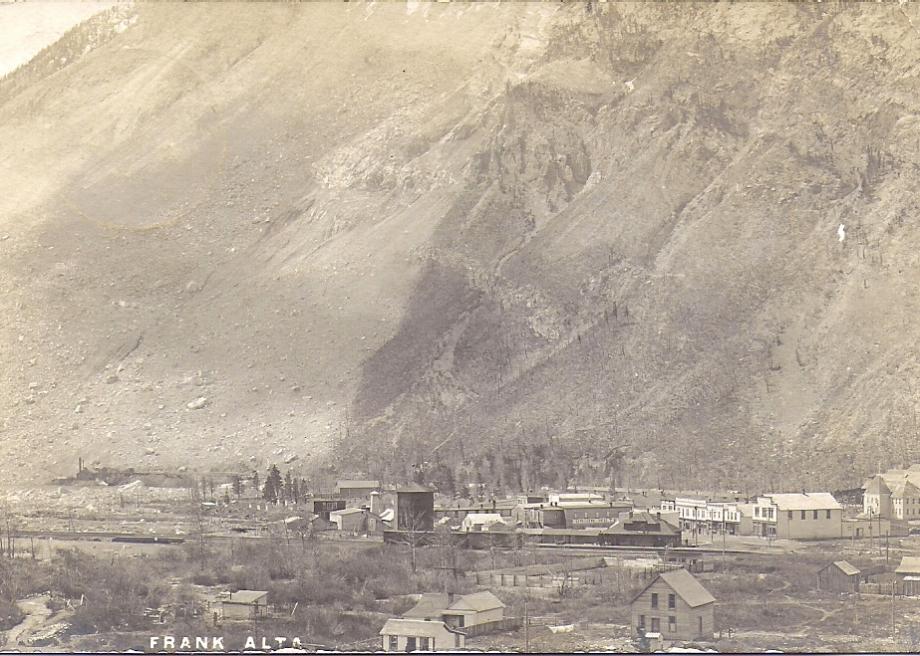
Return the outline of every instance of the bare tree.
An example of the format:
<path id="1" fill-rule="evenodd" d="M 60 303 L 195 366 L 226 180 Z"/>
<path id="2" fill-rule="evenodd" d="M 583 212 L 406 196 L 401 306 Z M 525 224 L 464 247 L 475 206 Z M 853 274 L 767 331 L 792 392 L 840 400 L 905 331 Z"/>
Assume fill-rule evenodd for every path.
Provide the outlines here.
<path id="1" fill-rule="evenodd" d="M 421 511 L 411 511 L 405 514 L 405 519 L 399 522 L 402 528 L 402 535 L 403 541 L 409 546 L 411 567 L 413 573 L 417 573 L 417 553 L 419 548 L 432 542 L 433 534 L 431 524 L 431 518 L 429 513 Z"/>

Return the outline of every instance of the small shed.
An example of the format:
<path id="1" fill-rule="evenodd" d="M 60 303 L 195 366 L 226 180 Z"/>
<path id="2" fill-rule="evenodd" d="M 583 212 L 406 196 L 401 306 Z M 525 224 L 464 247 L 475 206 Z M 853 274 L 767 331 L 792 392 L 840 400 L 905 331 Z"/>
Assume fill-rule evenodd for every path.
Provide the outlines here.
<path id="1" fill-rule="evenodd" d="M 831 562 L 818 571 L 817 578 L 817 586 L 818 590 L 840 593 L 858 592 L 860 577 L 860 570 L 845 560 Z"/>
<path id="2" fill-rule="evenodd" d="M 245 590 L 240 590 L 232 593 L 225 593 L 219 597 L 221 617 L 226 620 L 251 620 L 261 618 L 267 615 L 269 591 Z"/>
<path id="3" fill-rule="evenodd" d="M 920 557 L 910 556 L 904 556 L 894 573 L 901 579 L 904 580 L 908 577 L 920 577 Z"/>
<path id="4" fill-rule="evenodd" d="M 359 508 L 347 508 L 330 512 L 330 521 L 338 531 L 357 533 L 366 529 L 366 511 Z"/>

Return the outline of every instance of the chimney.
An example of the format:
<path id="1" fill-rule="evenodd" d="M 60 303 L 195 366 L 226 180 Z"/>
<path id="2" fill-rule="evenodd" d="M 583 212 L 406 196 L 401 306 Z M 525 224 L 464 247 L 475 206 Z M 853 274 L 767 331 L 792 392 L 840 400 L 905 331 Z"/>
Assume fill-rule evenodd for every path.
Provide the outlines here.
<path id="1" fill-rule="evenodd" d="M 375 514 L 380 514 L 381 510 L 381 496 L 377 491 L 373 491 L 370 495 L 370 511 Z"/>

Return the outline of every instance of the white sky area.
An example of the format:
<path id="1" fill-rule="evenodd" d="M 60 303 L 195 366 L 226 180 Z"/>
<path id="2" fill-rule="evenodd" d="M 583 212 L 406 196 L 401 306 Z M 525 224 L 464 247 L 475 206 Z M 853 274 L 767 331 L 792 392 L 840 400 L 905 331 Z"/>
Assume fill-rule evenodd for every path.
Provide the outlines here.
<path id="1" fill-rule="evenodd" d="M 114 2 L 81 2 L 76 0 L 68 2 L 56 2 L 41 0 L 33 0 L 21 2 L 0 1 L 0 77 L 26 63 L 43 48 L 57 40 L 73 26 L 114 5 Z"/>

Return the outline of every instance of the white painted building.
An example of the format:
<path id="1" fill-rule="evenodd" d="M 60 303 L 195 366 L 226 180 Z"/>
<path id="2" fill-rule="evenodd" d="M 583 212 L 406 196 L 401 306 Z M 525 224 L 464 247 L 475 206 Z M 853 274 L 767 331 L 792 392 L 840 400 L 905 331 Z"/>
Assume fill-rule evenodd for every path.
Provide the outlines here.
<path id="1" fill-rule="evenodd" d="M 494 513 L 469 513 L 464 518 L 461 524 L 461 530 L 468 532 L 473 531 L 488 531 L 494 528 L 505 528 L 507 525 L 504 518 L 500 514 Z"/>
<path id="2" fill-rule="evenodd" d="M 819 492 L 817 493 L 793 493 L 771 494 L 760 496 L 753 507 L 753 520 L 756 534 L 766 537 L 775 537 L 793 539 L 812 539 L 839 538 L 843 536 L 843 507 L 830 493 Z"/>
<path id="3" fill-rule="evenodd" d="M 449 626 L 443 620 L 423 619 L 392 618 L 387 620 L 380 632 L 382 639 L 382 649 L 386 652 L 443 651 L 451 652 L 465 647 L 465 634 Z"/>
<path id="4" fill-rule="evenodd" d="M 661 501 L 661 510 L 669 512 L 676 512 L 682 529 L 713 532 L 726 532 L 730 534 L 738 534 L 742 514 L 738 504 L 729 502 L 715 502 L 703 499 L 680 497 L 673 499 L 666 499 Z"/>

